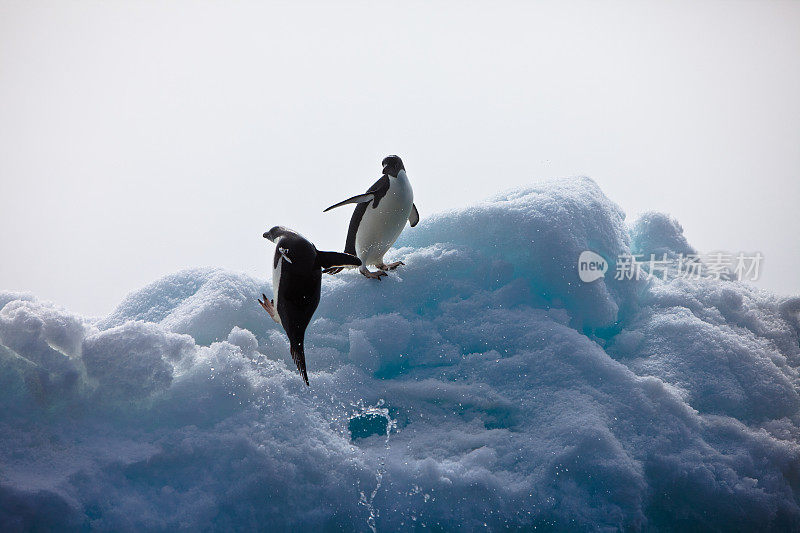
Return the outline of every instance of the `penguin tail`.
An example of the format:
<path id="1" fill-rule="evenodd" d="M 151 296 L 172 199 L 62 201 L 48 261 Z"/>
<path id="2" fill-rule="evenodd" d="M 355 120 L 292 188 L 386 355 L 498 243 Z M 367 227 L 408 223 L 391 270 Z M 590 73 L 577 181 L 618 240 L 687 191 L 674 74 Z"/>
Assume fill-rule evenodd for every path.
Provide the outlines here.
<path id="1" fill-rule="evenodd" d="M 292 358 L 296 365 L 306 385 L 310 386 L 306 368 L 304 349 L 302 343 L 290 343 L 290 351 Z"/>

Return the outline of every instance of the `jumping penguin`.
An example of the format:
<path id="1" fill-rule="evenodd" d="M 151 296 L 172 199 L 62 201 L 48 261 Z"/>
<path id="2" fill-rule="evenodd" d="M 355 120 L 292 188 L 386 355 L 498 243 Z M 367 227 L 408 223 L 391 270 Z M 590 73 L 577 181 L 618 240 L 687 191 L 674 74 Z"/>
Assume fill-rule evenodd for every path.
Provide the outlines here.
<path id="1" fill-rule="evenodd" d="M 291 355 L 307 386 L 309 385 L 304 354 L 304 337 L 306 329 L 319 303 L 320 295 L 322 269 L 347 266 L 354 267 L 363 265 L 361 260 L 349 254 L 317 250 L 314 245 L 298 233 L 281 226 L 275 226 L 262 236 L 277 244 L 273 261 L 273 300 L 268 300 L 266 295 L 262 294 L 263 300 L 258 300 L 260 304 L 276 323 L 282 326 L 289 339 Z"/>
<path id="2" fill-rule="evenodd" d="M 413 228 L 419 221 L 419 214 L 413 202 L 413 191 L 409 181 L 401 158 L 395 155 L 390 155 L 382 160 L 383 174 L 364 194 L 357 195 L 329 207 L 324 212 L 351 203 L 358 204 L 351 218 L 344 251 L 359 258 L 362 264 L 358 270 L 366 277 L 380 280 L 388 270 L 393 270 L 404 263 L 400 261 L 385 265 L 383 256 L 399 237 L 407 220 Z M 325 269 L 326 273 L 335 274 L 341 271 L 342 266 Z M 376 273 L 368 270 L 367 265 L 375 266 L 379 269 Z"/>

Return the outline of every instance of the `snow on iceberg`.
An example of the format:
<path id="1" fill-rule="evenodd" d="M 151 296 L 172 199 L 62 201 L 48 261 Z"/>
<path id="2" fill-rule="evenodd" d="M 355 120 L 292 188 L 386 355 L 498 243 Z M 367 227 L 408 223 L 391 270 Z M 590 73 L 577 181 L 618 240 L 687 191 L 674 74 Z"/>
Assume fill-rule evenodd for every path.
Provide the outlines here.
<path id="1" fill-rule="evenodd" d="M 720 280 L 616 280 L 611 275 L 589 284 L 579 281 L 575 264 L 581 251 L 593 250 L 608 258 L 631 252 L 685 253 L 691 249 L 675 220 L 650 212 L 628 229 L 622 212 L 589 179 L 551 181 L 508 193 L 469 208 L 432 216 L 404 234 L 393 253 L 407 264 L 380 284 L 352 272 L 324 280 L 322 301 L 306 337 L 311 389 L 304 387 L 291 361 L 285 337 L 255 302 L 260 292 L 270 293 L 269 282 L 218 269 L 189 270 L 170 275 L 128 296 L 110 316 L 94 322 L 24 294 L 0 292 L 0 521 L 4 529 L 114 530 L 263 529 L 269 530 L 502 529 L 800 529 L 800 299 L 781 299 L 743 283 Z"/>

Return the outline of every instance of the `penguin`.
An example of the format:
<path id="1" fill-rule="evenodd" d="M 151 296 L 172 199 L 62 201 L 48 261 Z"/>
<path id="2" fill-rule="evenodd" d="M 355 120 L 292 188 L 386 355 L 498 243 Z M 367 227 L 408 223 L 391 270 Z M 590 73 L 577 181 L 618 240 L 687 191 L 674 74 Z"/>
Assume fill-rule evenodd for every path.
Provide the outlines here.
<path id="1" fill-rule="evenodd" d="M 277 225 L 262 235 L 277 245 L 273 260 L 273 300 L 269 300 L 262 292 L 263 301 L 259 299 L 258 302 L 276 323 L 282 326 L 290 342 L 290 353 L 306 385 L 309 385 L 304 352 L 304 337 L 306 329 L 320 301 L 321 277 L 323 268 L 341 267 L 345 266 L 354 267 L 361 266 L 361 260 L 349 254 L 325 251 L 318 251 L 314 245 L 297 232 Z"/>
<path id="2" fill-rule="evenodd" d="M 353 203 L 357 204 L 350 221 L 344 252 L 359 258 L 362 264 L 358 270 L 366 277 L 380 280 L 388 270 L 393 270 L 404 263 L 400 261 L 389 264 L 384 263 L 384 255 L 398 238 L 408 221 L 413 228 L 419 221 L 419 214 L 413 200 L 413 191 L 401 158 L 396 155 L 390 155 L 382 160 L 383 174 L 366 192 L 333 205 L 323 211 L 326 212 L 338 207 Z M 338 266 L 324 270 L 328 274 L 336 274 L 343 269 Z M 379 271 L 373 272 L 368 269 L 368 265 L 376 266 Z"/>

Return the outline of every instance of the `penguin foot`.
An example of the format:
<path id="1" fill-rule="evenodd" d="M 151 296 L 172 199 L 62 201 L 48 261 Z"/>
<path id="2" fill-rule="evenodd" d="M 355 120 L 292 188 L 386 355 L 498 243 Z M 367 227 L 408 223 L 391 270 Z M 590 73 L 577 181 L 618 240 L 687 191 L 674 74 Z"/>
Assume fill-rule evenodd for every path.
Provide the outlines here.
<path id="1" fill-rule="evenodd" d="M 323 273 L 333 275 L 337 274 L 343 270 L 343 267 L 330 267 L 322 270 Z"/>
<path id="2" fill-rule="evenodd" d="M 266 296 L 262 292 L 263 302 L 260 298 L 258 301 L 259 303 L 275 322 L 280 325 L 281 323 L 276 309 L 274 305 L 274 300 L 268 300 Z"/>
<path id="3" fill-rule="evenodd" d="M 406 264 L 401 261 L 399 261 L 392 263 L 388 264 L 382 263 L 376 267 L 383 271 L 387 271 L 394 270 L 400 266 Z"/>
<path id="4" fill-rule="evenodd" d="M 381 280 L 382 276 L 387 276 L 386 272 L 380 270 L 376 272 L 369 271 L 365 265 L 363 265 L 359 268 L 359 272 L 366 277 L 372 279 L 376 279 Z"/>

